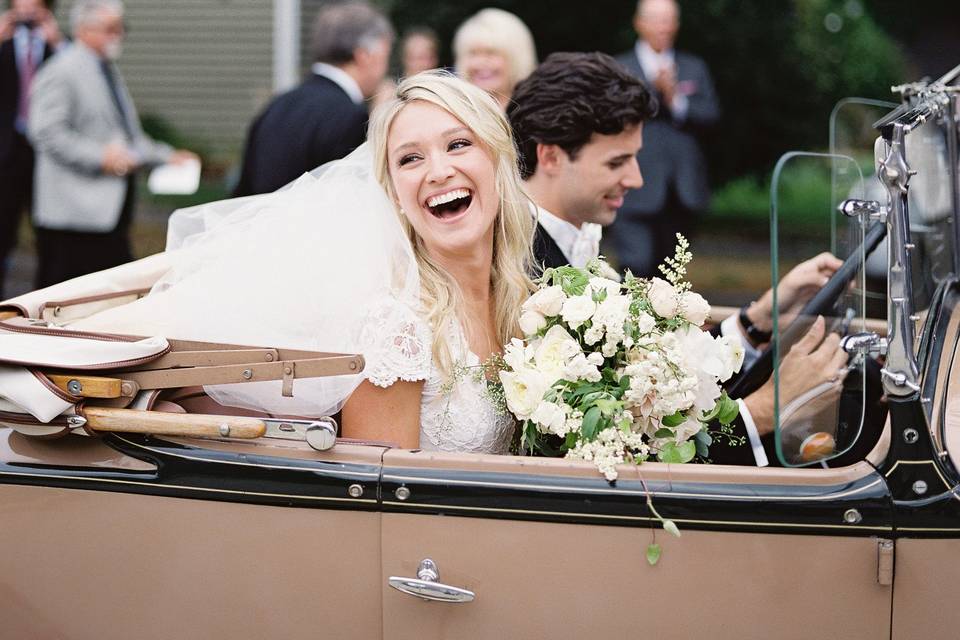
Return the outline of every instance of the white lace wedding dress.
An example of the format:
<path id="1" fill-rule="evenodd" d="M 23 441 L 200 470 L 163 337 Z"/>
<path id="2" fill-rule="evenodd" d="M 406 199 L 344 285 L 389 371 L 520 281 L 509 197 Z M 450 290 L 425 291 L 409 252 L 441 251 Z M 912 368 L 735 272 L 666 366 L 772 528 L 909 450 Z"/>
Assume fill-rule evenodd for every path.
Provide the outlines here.
<path id="1" fill-rule="evenodd" d="M 366 378 L 374 385 L 386 387 L 398 381 L 425 381 L 421 402 L 420 446 L 423 450 L 508 454 L 515 424 L 509 413 L 492 400 L 482 373 L 480 359 L 468 349 L 461 329 L 456 323 L 449 329 L 447 337 L 457 369 L 451 380 L 444 379 L 431 357 L 431 334 L 429 325 L 407 307 L 395 303 L 382 306 L 364 328 L 364 355 L 367 361 Z"/>

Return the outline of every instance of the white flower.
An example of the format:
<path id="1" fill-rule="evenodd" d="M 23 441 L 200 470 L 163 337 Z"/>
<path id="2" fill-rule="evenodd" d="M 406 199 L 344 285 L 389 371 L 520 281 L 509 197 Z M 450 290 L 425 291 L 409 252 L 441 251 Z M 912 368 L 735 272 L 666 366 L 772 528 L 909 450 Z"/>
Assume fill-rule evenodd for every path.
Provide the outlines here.
<path id="1" fill-rule="evenodd" d="M 555 324 L 544 336 L 534 353 L 534 359 L 538 372 L 547 379 L 547 385 L 551 384 L 562 377 L 564 369 L 573 357 L 582 353 L 579 343 L 562 327 Z"/>
<path id="2" fill-rule="evenodd" d="M 591 352 L 586 358 L 589 363 L 595 366 L 599 366 L 603 364 L 604 358 L 602 354 L 595 352 Z"/>
<path id="3" fill-rule="evenodd" d="M 576 381 L 581 379 L 590 382 L 596 382 L 600 381 L 602 377 L 596 365 L 591 364 L 581 352 L 573 358 L 567 365 L 564 370 L 564 379 Z M 600 354 L 590 354 L 594 356 Z"/>
<path id="4" fill-rule="evenodd" d="M 636 319 L 636 325 L 640 334 L 646 334 L 652 332 L 655 326 L 655 321 L 653 317 L 644 312 L 640 312 Z"/>
<path id="5" fill-rule="evenodd" d="M 544 394 L 549 389 L 551 382 L 547 382 L 539 372 L 530 368 L 523 368 L 514 372 L 502 371 L 499 374 L 508 408 L 521 420 L 528 419 L 541 402 Z"/>
<path id="6" fill-rule="evenodd" d="M 594 345 L 602 339 L 603 335 L 603 329 L 601 325 L 594 324 L 584 332 L 584 342 L 589 345 Z"/>
<path id="7" fill-rule="evenodd" d="M 519 319 L 520 328 L 526 336 L 533 335 L 546 326 L 546 319 L 542 314 L 534 310 L 526 310 L 521 315 Z"/>
<path id="8" fill-rule="evenodd" d="M 621 287 L 620 282 L 603 277 L 592 277 L 589 281 L 590 288 L 594 292 L 606 291 L 608 297 L 620 294 Z"/>
<path id="9" fill-rule="evenodd" d="M 706 300 L 699 294 L 689 291 L 683 294 L 680 304 L 684 318 L 689 322 L 697 326 L 703 325 L 710 312 L 710 306 Z"/>
<path id="10" fill-rule="evenodd" d="M 743 363 L 745 354 L 743 346 L 739 339 L 726 336 L 716 338 L 716 342 L 721 346 L 721 356 L 724 366 L 719 375 L 719 379 L 722 383 L 727 380 L 735 373 L 739 372 Z"/>
<path id="11" fill-rule="evenodd" d="M 523 341 L 517 338 L 513 338 L 509 344 L 505 347 L 503 356 L 504 360 L 509 367 L 515 371 L 519 370 L 525 367 L 532 356 L 532 349 L 524 345 Z"/>
<path id="12" fill-rule="evenodd" d="M 600 275 L 605 278 L 613 281 L 620 282 L 621 278 L 620 274 L 615 270 L 604 260 L 598 260 Z"/>
<path id="13" fill-rule="evenodd" d="M 535 293 L 524 303 L 523 308 L 533 310 L 546 317 L 555 316 L 559 314 L 566 296 L 563 291 L 562 286 L 554 285 L 539 290 Z"/>
<path id="14" fill-rule="evenodd" d="M 647 292 L 648 298 L 655 312 L 661 317 L 666 319 L 673 318 L 676 314 L 678 310 L 679 297 L 674 287 L 669 283 L 659 278 L 653 278 Z"/>
<path id="15" fill-rule="evenodd" d="M 535 423 L 542 426 L 541 432 L 552 433 L 558 435 L 566 435 L 566 428 L 567 416 L 563 408 L 558 404 L 551 402 L 543 401 L 537 407 L 530 418 Z"/>
<path id="16" fill-rule="evenodd" d="M 561 315 L 564 321 L 568 324 L 570 328 L 575 330 L 585 322 L 592 317 L 596 309 L 596 304 L 589 295 L 573 296 L 562 303 Z"/>

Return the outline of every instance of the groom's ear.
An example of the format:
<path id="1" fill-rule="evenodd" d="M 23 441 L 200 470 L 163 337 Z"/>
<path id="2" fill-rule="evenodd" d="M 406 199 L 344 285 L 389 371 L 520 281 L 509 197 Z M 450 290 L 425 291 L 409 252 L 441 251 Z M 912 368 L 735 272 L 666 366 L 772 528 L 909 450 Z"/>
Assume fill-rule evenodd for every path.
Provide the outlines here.
<path id="1" fill-rule="evenodd" d="M 563 160 L 567 159 L 566 153 L 558 145 L 538 143 L 536 148 L 537 158 L 537 171 L 542 171 L 548 175 L 555 175 L 559 170 L 562 165 Z"/>

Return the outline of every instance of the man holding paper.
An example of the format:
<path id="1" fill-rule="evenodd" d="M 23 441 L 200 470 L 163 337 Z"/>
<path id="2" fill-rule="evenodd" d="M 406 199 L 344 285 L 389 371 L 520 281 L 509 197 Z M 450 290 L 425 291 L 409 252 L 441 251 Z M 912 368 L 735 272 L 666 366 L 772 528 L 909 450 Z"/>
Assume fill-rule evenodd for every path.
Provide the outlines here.
<path id="1" fill-rule="evenodd" d="M 166 163 L 196 162 L 196 155 L 188 151 L 177 151 L 144 135 L 131 98 L 115 62 L 119 57 L 124 36 L 123 5 L 119 0 L 77 0 L 71 9 L 70 22 L 76 41 L 56 56 L 36 74 L 30 107 L 28 135 L 36 151 L 34 222 L 36 230 L 39 263 L 36 284 L 38 288 L 132 260 L 128 234 L 134 203 L 134 175 L 139 168 Z"/>

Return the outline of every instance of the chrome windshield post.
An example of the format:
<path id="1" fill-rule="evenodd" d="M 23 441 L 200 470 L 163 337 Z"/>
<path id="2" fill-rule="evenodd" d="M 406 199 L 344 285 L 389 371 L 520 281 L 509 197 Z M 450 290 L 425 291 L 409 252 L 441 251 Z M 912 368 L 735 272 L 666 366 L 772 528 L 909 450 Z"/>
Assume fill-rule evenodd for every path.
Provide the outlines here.
<path id="1" fill-rule="evenodd" d="M 914 349 L 913 300 L 910 252 L 911 247 L 907 197 L 910 169 L 906 162 L 903 124 L 894 124 L 887 155 L 880 163 L 878 174 L 888 194 L 889 204 L 887 211 L 888 265 L 888 333 L 887 360 L 883 372 L 883 386 L 888 394 L 896 396 L 908 396 L 919 390 L 919 372 Z"/>

